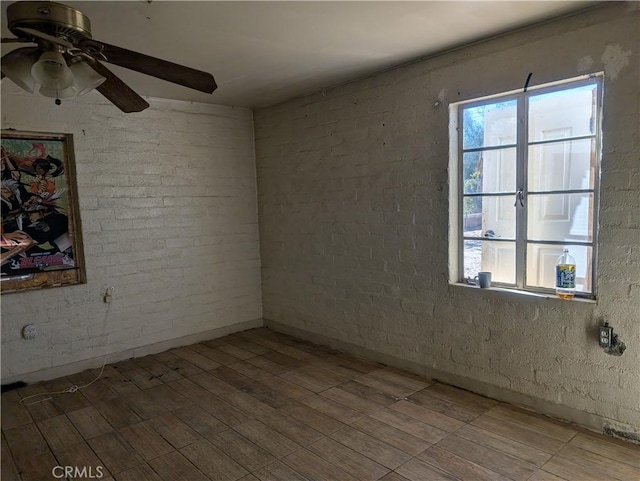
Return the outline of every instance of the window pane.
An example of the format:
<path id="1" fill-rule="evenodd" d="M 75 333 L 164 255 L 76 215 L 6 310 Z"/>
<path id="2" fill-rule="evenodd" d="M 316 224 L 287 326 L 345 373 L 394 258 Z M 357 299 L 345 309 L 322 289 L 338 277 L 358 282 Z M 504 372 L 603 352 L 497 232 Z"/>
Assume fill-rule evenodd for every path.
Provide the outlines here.
<path id="1" fill-rule="evenodd" d="M 516 122 L 517 100 L 511 100 L 491 104 L 463 109 L 463 149 L 468 149 L 512 144 L 516 144 Z"/>
<path id="2" fill-rule="evenodd" d="M 495 150 L 465 153 L 463 157 L 463 164 L 464 193 L 488 193 L 515 192 L 516 188 L 516 149 L 513 148 Z"/>
<path id="3" fill-rule="evenodd" d="M 495 242 L 481 240 L 473 241 L 467 241 L 464 241 L 464 276 L 473 278 L 481 271 L 488 271 L 492 272 L 492 282 L 515 284 L 515 243 L 511 242 Z"/>
<path id="4" fill-rule="evenodd" d="M 593 84 L 574 88 L 536 95 L 529 96 L 529 142 L 588 135 L 595 133 L 597 100 L 597 84 Z"/>
<path id="5" fill-rule="evenodd" d="M 531 243 L 527 245 L 527 267 L 526 282 L 527 286 L 536 287 L 555 288 L 555 267 L 558 257 L 562 254 L 564 246 L 560 245 L 547 245 Z M 568 247 L 570 255 L 576 260 L 576 291 L 589 293 L 592 292 L 592 247 L 569 245 Z"/>
<path id="6" fill-rule="evenodd" d="M 514 206 L 514 197 L 508 196 L 502 196 L 470 197 L 464 196 L 464 202 L 463 225 L 464 235 L 468 236 L 494 238 L 515 239 L 515 221 L 516 209 Z"/>
<path id="7" fill-rule="evenodd" d="M 594 197 L 592 193 L 576 193 L 574 194 L 531 194 L 527 196 L 528 210 L 527 220 L 528 226 L 528 239 L 534 240 L 557 241 L 577 241 L 592 242 L 593 236 L 593 225 Z"/>
<path id="8" fill-rule="evenodd" d="M 590 139 L 575 141 L 567 141 L 548 144 L 529 146 L 528 173 L 528 190 L 533 191 L 581 189 L 594 189 L 594 183 L 596 158 L 595 145 L 595 140 Z"/>

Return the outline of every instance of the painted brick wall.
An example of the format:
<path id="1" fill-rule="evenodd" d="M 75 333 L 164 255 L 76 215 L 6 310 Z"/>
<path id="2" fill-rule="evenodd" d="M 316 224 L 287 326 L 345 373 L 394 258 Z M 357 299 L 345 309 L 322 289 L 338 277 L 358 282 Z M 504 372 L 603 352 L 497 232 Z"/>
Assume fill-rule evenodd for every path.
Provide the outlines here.
<path id="1" fill-rule="evenodd" d="M 261 318 L 260 269 L 252 115 L 251 110 L 183 102 L 150 100 L 151 108 L 137 114 L 123 114 L 95 92 L 55 107 L 52 99 L 24 94 L 6 80 L 2 85 L 2 127 L 33 131 L 73 133 L 74 137 L 80 207 L 88 283 L 84 285 L 2 295 L 2 380 L 87 359 L 132 349 Z M 40 335 L 29 342 L 20 338 L 20 328 L 27 323 L 35 323 Z M 115 286 L 112 304 L 102 303 L 102 295 L 108 286 Z"/>
<path id="2" fill-rule="evenodd" d="M 513 392 L 548 405 L 563 405 L 601 419 L 603 427 L 640 433 L 640 229 L 639 20 L 637 3 L 619 3 L 443 55 L 256 112 L 255 117 L 264 319 L 407 361 L 424 368 L 424 372 L 443 372 Z M 597 303 L 541 298 L 448 285 L 448 221 L 449 103 L 521 88 L 529 72 L 533 72 L 532 85 L 574 77 L 591 71 L 605 71 L 604 144 L 602 165 Z M 605 355 L 597 344 L 597 323 L 608 319 L 629 348 L 621 358 Z"/>

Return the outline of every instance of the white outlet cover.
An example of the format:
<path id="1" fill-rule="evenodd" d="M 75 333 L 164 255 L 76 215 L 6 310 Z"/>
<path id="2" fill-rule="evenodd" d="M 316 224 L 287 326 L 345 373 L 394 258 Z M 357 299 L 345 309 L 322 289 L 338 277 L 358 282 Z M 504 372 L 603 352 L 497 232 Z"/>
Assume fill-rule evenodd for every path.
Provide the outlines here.
<path id="1" fill-rule="evenodd" d="M 36 337 L 37 333 L 37 331 L 35 325 L 31 324 L 30 324 L 23 327 L 22 334 L 25 339 L 32 339 Z"/>

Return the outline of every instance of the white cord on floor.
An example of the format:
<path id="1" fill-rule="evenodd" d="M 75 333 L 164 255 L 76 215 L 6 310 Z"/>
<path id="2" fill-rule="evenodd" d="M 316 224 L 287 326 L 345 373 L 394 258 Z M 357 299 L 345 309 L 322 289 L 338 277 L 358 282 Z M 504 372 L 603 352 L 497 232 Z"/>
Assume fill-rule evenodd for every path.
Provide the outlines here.
<path id="1" fill-rule="evenodd" d="M 106 363 L 107 355 L 105 355 L 100 371 L 97 377 L 85 385 L 79 386 L 75 384 L 61 391 L 51 392 L 43 392 L 24 397 L 18 402 L 23 405 L 28 406 L 40 403 L 49 400 L 53 399 L 53 395 L 59 395 L 67 393 L 74 393 L 91 385 L 100 379 L 103 373 Z M 25 402 L 29 399 L 40 396 L 47 396 L 47 397 L 30 402 Z"/>

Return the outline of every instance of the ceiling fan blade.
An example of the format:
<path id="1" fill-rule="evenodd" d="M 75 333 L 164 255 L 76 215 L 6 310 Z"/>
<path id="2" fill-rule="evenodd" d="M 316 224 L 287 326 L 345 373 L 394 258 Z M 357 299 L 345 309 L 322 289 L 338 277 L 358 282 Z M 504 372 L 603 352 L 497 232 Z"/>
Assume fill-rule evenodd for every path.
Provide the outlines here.
<path id="1" fill-rule="evenodd" d="M 93 40 L 89 40 L 79 45 L 92 55 L 103 55 L 107 62 L 193 89 L 210 94 L 218 87 L 211 74 L 133 51 Z"/>
<path id="2" fill-rule="evenodd" d="M 46 41 L 46 42 L 62 46 L 68 49 L 74 48 L 73 44 L 63 39 L 49 35 L 38 30 L 32 29 L 30 28 L 16 27 L 16 29 L 38 40 L 38 39 Z"/>
<path id="3" fill-rule="evenodd" d="M 106 81 L 96 88 L 99 92 L 121 110 L 126 113 L 139 112 L 149 107 L 148 103 L 107 68 L 98 61 L 88 62 L 88 63 L 94 71 L 106 78 Z"/>
<path id="4" fill-rule="evenodd" d="M 2 38 L 1 41 L 1 43 L 33 43 L 27 40 L 16 38 Z"/>

